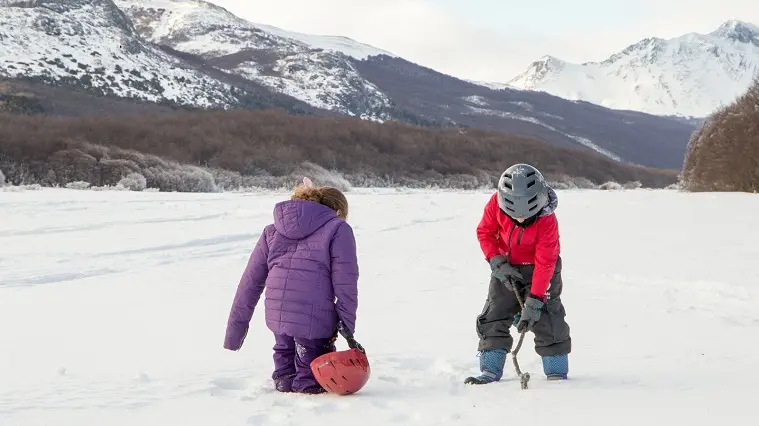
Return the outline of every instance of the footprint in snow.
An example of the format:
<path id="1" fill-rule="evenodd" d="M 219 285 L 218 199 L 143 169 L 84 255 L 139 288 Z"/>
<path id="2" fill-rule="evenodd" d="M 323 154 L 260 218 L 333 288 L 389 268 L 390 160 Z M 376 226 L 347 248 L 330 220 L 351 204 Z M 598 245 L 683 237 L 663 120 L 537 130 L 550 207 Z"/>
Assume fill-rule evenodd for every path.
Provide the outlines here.
<path id="1" fill-rule="evenodd" d="M 213 385 L 221 389 L 230 390 L 244 390 L 248 387 L 246 382 L 244 379 L 234 378 L 218 378 L 211 381 Z"/>
<path id="2" fill-rule="evenodd" d="M 268 425 L 273 424 L 273 421 L 277 423 L 283 423 L 283 420 L 276 420 L 276 416 L 273 416 L 265 413 L 261 413 L 250 416 L 247 420 L 246 424 L 251 426 L 264 425 Z"/>
<path id="3" fill-rule="evenodd" d="M 213 396 L 221 396 L 223 397 L 238 396 L 240 392 L 245 390 L 248 388 L 247 383 L 244 379 L 230 378 L 219 378 L 211 381 L 211 385 L 208 391 Z"/>
<path id="4" fill-rule="evenodd" d="M 396 384 L 400 382 L 398 378 L 397 377 L 387 376 L 380 376 L 376 378 L 382 381 Z"/>

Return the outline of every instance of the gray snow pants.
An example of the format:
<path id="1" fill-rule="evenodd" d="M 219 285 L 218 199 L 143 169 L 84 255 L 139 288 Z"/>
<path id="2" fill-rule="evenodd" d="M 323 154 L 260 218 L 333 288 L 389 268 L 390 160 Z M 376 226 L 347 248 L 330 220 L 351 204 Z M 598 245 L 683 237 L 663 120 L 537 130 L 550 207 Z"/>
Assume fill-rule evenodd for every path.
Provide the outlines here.
<path id="1" fill-rule="evenodd" d="M 476 317 L 476 329 L 479 339 L 478 350 L 502 349 L 511 352 L 514 341 L 509 329 L 513 324 L 514 316 L 521 313 L 521 308 L 515 294 L 506 288 L 504 284 L 491 277 L 487 299 L 481 314 Z M 562 260 L 559 258 L 547 292 L 547 300 L 544 306 L 539 320 L 533 328 L 535 350 L 538 355 L 543 356 L 563 355 L 571 352 L 571 345 L 570 328 L 565 319 L 566 312 L 561 300 L 562 287 L 561 268 Z M 522 282 L 515 283 L 524 301 L 529 291 L 534 265 L 525 265 L 517 267 L 524 278 Z"/>

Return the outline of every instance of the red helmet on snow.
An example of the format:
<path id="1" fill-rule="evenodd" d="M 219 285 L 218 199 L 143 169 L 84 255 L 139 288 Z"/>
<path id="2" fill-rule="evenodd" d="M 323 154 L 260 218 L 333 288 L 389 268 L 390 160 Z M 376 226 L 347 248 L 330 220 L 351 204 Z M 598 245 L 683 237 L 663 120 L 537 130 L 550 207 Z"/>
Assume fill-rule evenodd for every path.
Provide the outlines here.
<path id="1" fill-rule="evenodd" d="M 350 349 L 343 351 L 330 352 L 318 357 L 311 362 L 310 367 L 318 383 L 325 389 L 330 392 L 341 395 L 353 394 L 363 388 L 368 381 L 371 373 L 369 362 L 363 347 L 354 340 L 352 336 L 344 331 L 341 324 L 340 330 L 348 342 Z"/>
<path id="2" fill-rule="evenodd" d="M 331 352 L 323 355 L 313 360 L 310 366 L 318 383 L 327 391 L 341 395 L 345 395 L 352 394 L 360 390 L 368 382 L 371 371 L 366 354 L 357 349 L 350 349 L 345 351 Z"/>

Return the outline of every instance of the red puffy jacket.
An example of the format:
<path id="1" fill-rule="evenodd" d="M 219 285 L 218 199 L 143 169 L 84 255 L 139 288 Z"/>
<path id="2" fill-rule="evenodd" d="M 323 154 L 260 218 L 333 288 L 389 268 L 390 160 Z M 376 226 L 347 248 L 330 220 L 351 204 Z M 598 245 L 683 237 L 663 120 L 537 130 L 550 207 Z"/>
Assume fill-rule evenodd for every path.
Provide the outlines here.
<path id="1" fill-rule="evenodd" d="M 558 222 L 554 212 L 540 217 L 532 224 L 524 228 L 516 226 L 510 218 L 500 210 L 496 192 L 486 204 L 482 218 L 477 228 L 477 236 L 482 250 L 487 261 L 498 255 L 506 256 L 512 265 L 533 264 L 534 270 L 532 278 L 531 293 L 539 298 L 544 299 L 560 253 Z"/>

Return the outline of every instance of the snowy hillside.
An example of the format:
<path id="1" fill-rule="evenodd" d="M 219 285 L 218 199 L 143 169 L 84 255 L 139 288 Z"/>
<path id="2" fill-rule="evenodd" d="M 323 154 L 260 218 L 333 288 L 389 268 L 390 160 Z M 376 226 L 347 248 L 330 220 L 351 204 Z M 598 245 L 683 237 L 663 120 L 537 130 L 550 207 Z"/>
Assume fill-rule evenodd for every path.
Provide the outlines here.
<path id="1" fill-rule="evenodd" d="M 203 107 L 225 107 L 236 101 L 229 94 L 229 87 L 199 72 L 184 66 L 175 58 L 141 41 L 134 32 L 131 23 L 110 0 L 38 0 L 25 2 L 6 0 L 0 4 L 0 77 L 16 77 L 33 78 L 52 83 L 67 83 L 91 89 L 103 94 L 158 102 L 166 100 Z"/>
<path id="2" fill-rule="evenodd" d="M 591 103 L 572 101 L 541 92 L 512 89 L 498 90 L 455 78 L 399 58 L 377 56 L 355 63 L 361 74 L 374 83 L 399 106 L 416 115 L 431 118 L 445 125 L 466 128 L 496 130 L 543 140 L 554 145 L 585 149 L 598 153 L 616 161 L 629 162 L 658 168 L 681 169 L 687 142 L 696 125 L 687 121 L 637 112 L 612 110 Z"/>
<path id="3" fill-rule="evenodd" d="M 357 338 L 368 349 L 373 375 L 363 391 L 350 397 L 282 395 L 270 389 L 273 338 L 264 325 L 262 299 L 241 352 L 222 350 L 227 317 L 236 286 L 260 230 L 271 220 L 273 204 L 288 194 L 216 194 L 142 193 L 47 190 L 0 194 L 0 416 L 2 426 L 61 425 L 91 426 L 154 425 L 435 425 L 533 424 L 537 412 L 543 423 L 556 420 L 563 425 L 754 425 L 754 404 L 759 373 L 754 367 L 759 337 L 759 273 L 750 261 L 758 257 L 759 198 L 748 194 L 684 194 L 671 191 L 560 191 L 559 209 L 564 263 L 564 298 L 574 346 L 570 359 L 570 381 L 545 381 L 529 334 L 519 354 L 520 367 L 532 375 L 529 390 L 521 390 L 509 358 L 504 381 L 482 387 L 466 387 L 461 382 L 477 368 L 475 322 L 486 297 L 488 273 L 473 231 L 489 193 L 362 191 L 349 195 L 361 266 Z M 734 215 L 705 239 L 702 227 L 728 210 Z"/>
<path id="4" fill-rule="evenodd" d="M 533 138 L 555 145 L 579 148 L 595 152 L 618 161 L 679 170 L 693 125 L 667 118 L 571 102 L 555 96 L 517 90 L 492 90 L 425 68 L 390 53 L 343 37 L 300 34 L 244 20 L 209 2 L 194 0 L 42 0 L 28 1 L 0 0 L 0 99 L 3 110 L 25 113 L 78 115 L 94 110 L 115 114 L 142 109 L 144 102 L 134 108 L 112 102 L 114 98 L 148 101 L 168 107 L 247 109 L 280 108 L 292 113 L 322 116 L 346 115 L 377 121 L 395 120 L 421 126 L 487 129 Z M 11 87 L 32 86 L 43 95 L 27 96 L 29 91 L 7 89 Z M 100 97 L 92 104 L 81 101 L 84 93 Z M 109 104 L 105 110 L 94 105 Z"/>
<path id="5" fill-rule="evenodd" d="M 398 57 L 395 54 L 366 44 L 360 43 L 347 37 L 322 35 L 306 34 L 288 31 L 272 26 L 256 23 L 254 26 L 276 36 L 299 41 L 313 48 L 342 53 L 358 60 L 363 60 L 373 56 L 382 55 L 393 57 Z"/>
<path id="6" fill-rule="evenodd" d="M 370 55 L 391 54 L 344 38 L 299 34 L 249 22 L 232 14 L 225 9 L 205 1 L 153 0 L 114 0 L 131 19 L 140 35 L 153 42 L 171 47 L 180 51 L 200 55 L 214 65 L 301 100 L 313 106 L 348 114 L 383 120 L 391 118 L 386 110 L 390 108 L 390 100 L 372 84 L 361 77 L 349 58 L 363 59 Z"/>
<path id="7" fill-rule="evenodd" d="M 571 64 L 554 57 L 546 56 L 535 62 L 525 72 L 508 82 L 510 86 L 521 89 L 544 91 L 567 99 L 589 101 L 609 108 L 637 110 L 654 114 L 699 117 L 707 116 L 719 107 L 730 103 L 747 89 L 759 70 L 759 26 L 731 19 L 709 34 L 690 33 L 671 39 L 647 38 L 599 63 Z"/>

